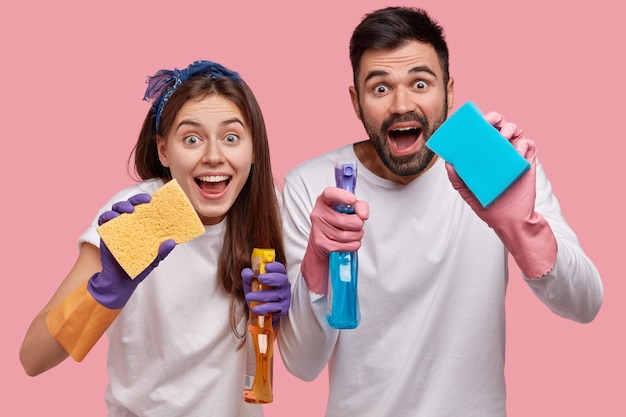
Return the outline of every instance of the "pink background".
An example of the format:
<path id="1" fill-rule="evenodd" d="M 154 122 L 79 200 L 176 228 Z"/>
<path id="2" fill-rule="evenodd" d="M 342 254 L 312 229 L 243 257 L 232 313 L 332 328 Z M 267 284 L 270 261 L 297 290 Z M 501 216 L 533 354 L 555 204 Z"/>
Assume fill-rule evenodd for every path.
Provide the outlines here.
<path id="1" fill-rule="evenodd" d="M 162 68 L 183 67 L 195 59 L 215 60 L 240 72 L 256 93 L 266 116 L 276 177 L 280 184 L 285 173 L 299 162 L 332 148 L 364 138 L 362 127 L 353 114 L 348 95 L 351 73 L 347 55 L 349 35 L 364 13 L 393 3 L 385 1 L 226 1 L 216 2 L 110 1 L 5 2 L 0 6 L 2 159 L 3 196 L 1 205 L 2 309 L 1 415 L 39 415 L 104 416 L 105 340 L 81 363 L 67 362 L 36 378 L 27 377 L 20 366 L 17 353 L 27 326 L 69 270 L 77 254 L 76 240 L 99 208 L 116 190 L 132 183 L 126 169 L 128 156 L 149 105 L 142 100 L 146 77 Z M 557 317 L 540 304 L 523 283 L 516 268 L 512 268 L 507 301 L 508 320 L 507 371 L 509 416 L 626 416 L 624 405 L 626 283 L 623 275 L 624 237 L 622 168 L 624 161 L 624 74 L 623 51 L 625 14 L 617 1 L 574 2 L 477 0 L 469 2 L 426 0 L 411 3 L 424 7 L 445 27 L 451 51 L 451 73 L 456 79 L 456 107 L 471 99 L 484 111 L 496 110 L 518 123 L 535 142 L 565 215 L 604 278 L 605 303 L 595 322 L 584 326 Z M 290 376 L 276 359 L 275 402 L 265 408 L 266 416 L 323 415 L 327 391 L 326 372 L 309 384 Z M 38 232 L 44 239 L 33 241 Z"/>

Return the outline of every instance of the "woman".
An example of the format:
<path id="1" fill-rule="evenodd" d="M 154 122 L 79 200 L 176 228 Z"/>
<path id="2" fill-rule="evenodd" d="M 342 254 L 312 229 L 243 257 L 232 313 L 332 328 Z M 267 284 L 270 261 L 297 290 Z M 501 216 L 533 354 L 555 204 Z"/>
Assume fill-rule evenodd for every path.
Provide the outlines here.
<path id="1" fill-rule="evenodd" d="M 197 60 L 184 70 L 162 70 L 149 79 L 145 99 L 153 101 L 134 149 L 135 169 L 142 181 L 115 194 L 80 239 L 80 251 L 76 263 L 49 302 L 36 317 L 27 332 L 20 353 L 21 361 L 28 375 L 37 375 L 57 365 L 70 355 L 80 361 L 106 329 L 109 341 L 108 358 L 109 383 L 105 396 L 110 416 L 160 415 L 175 416 L 259 416 L 263 413 L 259 405 L 244 403 L 242 393 L 245 352 L 243 348 L 248 308 L 245 298 L 249 290 L 251 252 L 254 247 L 275 249 L 277 262 L 269 264 L 260 280 L 274 289 L 249 294 L 247 300 L 266 302 L 255 308 L 255 312 L 284 316 L 290 304 L 290 287 L 285 270 L 279 211 L 271 170 L 267 135 L 261 111 L 253 93 L 237 73 L 213 62 Z M 130 279 L 100 240 L 96 227 L 151 200 L 149 196 L 172 178 L 178 182 L 205 226 L 205 234 L 191 241 L 177 245 L 172 239 L 163 243 L 154 262 L 135 279 Z"/>

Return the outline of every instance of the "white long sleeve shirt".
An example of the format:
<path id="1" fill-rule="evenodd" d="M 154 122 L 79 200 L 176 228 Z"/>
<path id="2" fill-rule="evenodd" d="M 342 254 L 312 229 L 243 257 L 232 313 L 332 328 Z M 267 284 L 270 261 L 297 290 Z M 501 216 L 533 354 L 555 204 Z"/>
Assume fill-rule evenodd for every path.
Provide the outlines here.
<path id="1" fill-rule="evenodd" d="M 189 242 L 179 244 L 140 284 L 107 332 L 108 344 L 107 368 L 110 381 L 104 394 L 109 417 L 133 417 L 137 416 L 182 417 L 260 417 L 264 414 L 260 405 L 246 403 L 243 399 L 245 349 L 239 349 L 239 341 L 229 329 L 230 298 L 221 285 L 217 271 L 218 261 L 226 230 L 226 222 L 211 226 L 205 226 L 205 234 Z M 143 192 L 151 194 L 163 184 L 161 180 L 148 180 L 118 192 L 98 213 L 109 210 L 112 204 Z M 78 240 L 99 246 L 96 217 L 90 228 Z M 240 332 L 244 331 L 247 317 L 242 306 L 237 317 Z"/>
<path id="2" fill-rule="evenodd" d="M 366 416 L 386 417 L 427 416 L 501 417 L 506 415 L 504 369 L 505 343 L 505 292 L 508 278 L 507 251 L 494 232 L 471 209 L 449 182 L 443 160 L 439 159 L 429 170 L 405 186 L 380 178 L 358 163 L 356 197 L 369 203 L 370 215 L 364 226 L 364 236 L 359 253 L 358 293 L 362 320 L 356 329 L 340 331 L 330 328 L 326 321 L 326 297 L 311 293 L 300 273 L 300 265 L 306 248 L 311 225 L 309 216 L 317 198 L 324 188 L 334 185 L 334 160 L 339 157 L 357 159 L 350 145 L 301 164 L 286 175 L 283 188 L 285 245 L 293 296 L 289 314 L 282 319 L 278 342 L 284 364 L 291 373 L 304 380 L 313 380 L 328 363 L 330 384 L 327 417 Z M 525 281 L 539 298 L 558 315 L 581 322 L 593 320 L 601 304 L 603 293 L 600 277 L 595 267 L 583 252 L 575 235 L 565 221 L 541 165 L 537 162 L 537 193 L 536 210 L 547 219 L 557 239 L 558 249 L 556 266 L 545 277 Z"/>

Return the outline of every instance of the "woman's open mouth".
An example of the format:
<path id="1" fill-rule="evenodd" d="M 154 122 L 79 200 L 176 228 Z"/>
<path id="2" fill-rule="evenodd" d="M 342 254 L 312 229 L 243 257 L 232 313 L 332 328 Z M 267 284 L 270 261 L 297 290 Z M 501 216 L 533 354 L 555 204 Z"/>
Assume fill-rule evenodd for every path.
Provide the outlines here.
<path id="1" fill-rule="evenodd" d="M 231 179 L 231 176 L 221 175 L 215 175 L 213 176 L 206 176 L 196 177 L 195 180 L 196 183 L 203 192 L 211 194 L 218 194 L 224 191 L 228 185 Z"/>

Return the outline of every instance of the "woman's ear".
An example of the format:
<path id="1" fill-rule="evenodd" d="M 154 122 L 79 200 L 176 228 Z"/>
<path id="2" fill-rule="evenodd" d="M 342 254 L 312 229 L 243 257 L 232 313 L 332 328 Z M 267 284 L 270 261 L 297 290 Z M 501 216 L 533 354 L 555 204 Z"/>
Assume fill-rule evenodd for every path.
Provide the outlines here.
<path id="1" fill-rule="evenodd" d="M 168 167 L 167 149 L 166 145 L 166 141 L 161 138 L 161 137 L 157 135 L 156 140 L 157 150 L 160 162 L 164 167 Z"/>

